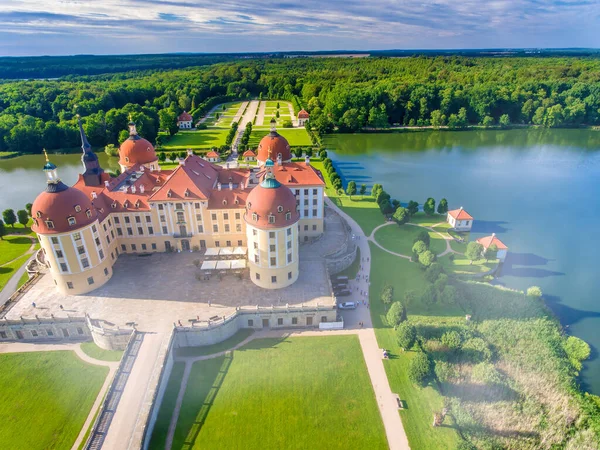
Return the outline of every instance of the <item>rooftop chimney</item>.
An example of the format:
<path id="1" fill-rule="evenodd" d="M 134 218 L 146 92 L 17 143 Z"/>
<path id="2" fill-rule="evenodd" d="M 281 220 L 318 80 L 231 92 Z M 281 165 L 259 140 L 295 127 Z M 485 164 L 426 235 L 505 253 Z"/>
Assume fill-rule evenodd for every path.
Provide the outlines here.
<path id="1" fill-rule="evenodd" d="M 218 181 L 217 186 L 218 191 L 221 191 L 221 183 L 219 182 Z"/>
<path id="2" fill-rule="evenodd" d="M 229 182 L 229 189 L 232 190 L 233 190 L 233 183 L 231 182 Z"/>
<path id="3" fill-rule="evenodd" d="M 187 149 L 187 154 L 188 156 L 192 156 L 193 154 L 193 150 L 191 149 Z"/>
<path id="4" fill-rule="evenodd" d="M 145 186 L 142 184 L 140 187 L 140 193 L 144 193 L 145 191 Z"/>
<path id="5" fill-rule="evenodd" d="M 179 158 L 179 165 L 184 166 L 185 164 L 185 160 L 183 158 Z"/>
<path id="6" fill-rule="evenodd" d="M 306 155 L 305 156 L 305 164 L 306 166 L 310 166 L 310 156 Z"/>
<path id="7" fill-rule="evenodd" d="M 106 188 L 108 188 L 110 183 L 109 182 L 108 180 L 105 180 L 104 184 Z"/>
<path id="8" fill-rule="evenodd" d="M 136 189 L 135 185 L 132 185 L 131 188 L 131 192 L 135 194 L 136 193 Z"/>

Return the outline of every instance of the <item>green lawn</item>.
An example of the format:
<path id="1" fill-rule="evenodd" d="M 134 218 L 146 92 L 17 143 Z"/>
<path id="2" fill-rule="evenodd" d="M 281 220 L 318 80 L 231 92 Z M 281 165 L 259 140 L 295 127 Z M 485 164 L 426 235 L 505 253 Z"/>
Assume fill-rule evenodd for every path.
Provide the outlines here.
<path id="1" fill-rule="evenodd" d="M 166 388 L 153 431 L 150 444 L 149 446 L 150 450 L 164 450 L 169 427 L 173 411 L 175 407 L 178 394 L 185 367 L 185 363 L 181 362 L 174 362 L 169 380 Z M 175 449 L 178 448 L 174 446 L 171 448 Z"/>
<path id="2" fill-rule="evenodd" d="M 357 336 L 330 336 L 256 340 L 229 355 L 195 363 L 191 373 L 174 438 L 173 448 L 231 449 L 235 448 L 254 449 L 386 449 L 388 444 Z"/>
<path id="3" fill-rule="evenodd" d="M 3 449 L 67 449 L 71 447 L 80 432 L 103 383 L 108 373 L 108 368 L 84 363 L 73 352 L 67 351 L 41 352 L 5 354 L 0 355 L 0 390 L 2 394 L 0 403 L 0 440 Z"/>
<path id="4" fill-rule="evenodd" d="M 278 127 L 277 132 L 288 140 L 289 146 L 312 146 L 312 142 L 305 128 L 286 128 Z M 250 148 L 256 148 L 263 137 L 269 133 L 269 127 L 254 127 L 250 139 L 249 144 Z"/>
<path id="5" fill-rule="evenodd" d="M 0 159 L 5 159 L 14 157 L 19 155 L 19 153 L 17 152 L 4 151 L 0 151 Z"/>
<path id="6" fill-rule="evenodd" d="M 17 287 L 17 289 L 24 285 L 29 279 L 29 276 L 26 270 L 20 278 Z"/>
<path id="7" fill-rule="evenodd" d="M 231 337 L 219 343 L 212 345 L 196 347 L 183 347 L 175 350 L 175 355 L 178 357 L 186 357 L 205 356 L 221 352 L 229 349 L 240 343 L 253 334 L 253 329 L 241 329 Z"/>
<path id="8" fill-rule="evenodd" d="M 0 290 L 2 290 L 6 284 L 15 273 L 32 255 L 24 255 L 0 267 Z"/>
<path id="9" fill-rule="evenodd" d="M 123 351 L 111 350 L 106 350 L 99 347 L 93 342 L 86 342 L 79 344 L 82 351 L 92 358 L 104 361 L 120 361 L 123 353 Z"/>
<path id="10" fill-rule="evenodd" d="M 5 236 L 0 242 L 0 266 L 21 256 L 31 247 L 32 241 L 29 237 L 23 236 Z M 6 229 L 10 231 L 10 227 Z"/>
<path id="11" fill-rule="evenodd" d="M 430 250 L 437 255 L 446 250 L 446 245 L 444 240 L 437 234 L 422 227 L 407 225 L 399 226 L 394 223 L 379 229 L 375 234 L 376 241 L 381 245 L 391 251 L 405 255 L 410 256 L 412 253 L 413 242 L 422 231 L 426 231 L 430 237 Z"/>
<path id="12" fill-rule="evenodd" d="M 446 255 L 439 259 L 439 263 L 443 266 L 447 273 L 451 273 L 463 278 L 486 272 L 494 268 L 497 264 L 499 260 L 493 260 L 487 261 L 484 259 L 472 262 L 462 255 L 455 254 L 453 260 L 450 259 L 450 255 Z"/>
<path id="13" fill-rule="evenodd" d="M 211 147 L 224 145 L 226 137 L 229 131 L 229 128 L 222 129 L 216 128 L 209 128 L 209 129 L 194 131 L 180 131 L 169 139 L 169 141 L 161 147 L 162 150 L 167 151 L 178 151 L 185 150 L 189 148 L 194 149 L 206 149 Z"/>
<path id="14" fill-rule="evenodd" d="M 440 226 L 445 226 L 442 224 L 446 221 L 445 215 L 435 214 L 429 216 L 422 212 L 419 212 L 411 217 L 410 222 L 425 226 L 430 227 L 437 224 L 442 223 Z"/>

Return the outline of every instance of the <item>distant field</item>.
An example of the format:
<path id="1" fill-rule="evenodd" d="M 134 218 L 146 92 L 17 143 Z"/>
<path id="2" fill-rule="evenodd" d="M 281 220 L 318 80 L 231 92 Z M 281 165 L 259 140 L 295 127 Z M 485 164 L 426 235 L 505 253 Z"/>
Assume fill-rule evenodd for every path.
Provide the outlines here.
<path id="1" fill-rule="evenodd" d="M 258 339 L 226 356 L 194 363 L 185 394 L 173 442 L 173 449 L 364 449 L 387 449 L 387 443 L 382 423 L 357 336 L 329 336 L 279 339 Z M 162 441 L 163 432 L 155 429 L 155 436 Z M 163 416 L 161 423 L 169 425 Z"/>
<path id="2" fill-rule="evenodd" d="M 69 449 L 77 438 L 108 373 L 108 368 L 84 363 L 71 351 L 41 352 L 5 354 L 0 355 L 0 390 L 2 394 L 0 401 L 0 441 L 2 449 L 25 449 L 29 450 L 56 449 Z"/>
<path id="3" fill-rule="evenodd" d="M 165 144 L 161 148 L 166 151 L 178 151 L 185 150 L 189 148 L 194 149 L 203 149 L 210 148 L 214 146 L 220 146 L 225 144 L 225 140 L 228 133 L 228 129 L 222 129 L 210 128 L 210 129 L 194 131 L 180 131 L 176 134 Z"/>
<path id="4" fill-rule="evenodd" d="M 277 132 L 288 140 L 290 146 L 311 146 L 312 143 L 306 129 L 302 128 L 277 128 Z M 269 133 L 269 128 L 261 127 L 262 128 L 255 127 L 252 132 L 249 143 L 250 148 L 255 148 L 264 136 Z"/>

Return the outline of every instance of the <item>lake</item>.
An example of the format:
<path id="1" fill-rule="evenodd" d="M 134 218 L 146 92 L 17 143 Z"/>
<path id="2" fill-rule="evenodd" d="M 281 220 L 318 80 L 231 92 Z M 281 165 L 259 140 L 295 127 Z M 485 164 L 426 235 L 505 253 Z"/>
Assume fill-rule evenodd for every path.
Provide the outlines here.
<path id="1" fill-rule="evenodd" d="M 600 132 L 588 130 L 525 130 L 458 132 L 420 132 L 385 134 L 333 135 L 325 139 L 329 154 L 344 181 L 355 180 L 357 185 L 381 183 L 391 196 L 405 203 L 413 199 L 421 204 L 430 196 L 438 200 L 446 196 L 452 209 L 463 206 L 475 219 L 472 238 L 495 233 L 509 248 L 509 254 L 498 282 L 511 288 L 524 289 L 533 285 L 540 286 L 549 305 L 569 332 L 587 341 L 593 348 L 592 356 L 581 375 L 584 389 L 600 394 L 600 359 L 597 355 L 600 348 L 600 310 L 598 264 L 600 253 L 600 236 L 597 231 L 600 220 L 599 196 L 600 192 Z"/>
<path id="2" fill-rule="evenodd" d="M 597 273 L 600 238 L 597 231 L 600 220 L 599 196 L 600 164 L 600 133 L 588 130 L 509 130 L 505 131 L 419 132 L 384 134 L 334 135 L 325 140 L 342 178 L 368 184 L 381 183 L 391 195 L 405 203 L 412 199 L 422 204 L 429 195 L 437 200 L 445 196 L 452 208 L 464 207 L 475 217 L 474 238 L 495 232 L 509 247 L 510 252 L 498 282 L 512 288 L 524 289 L 539 284 L 549 305 L 571 333 L 587 341 L 593 348 L 592 360 L 586 362 L 582 377 L 585 389 L 600 394 L 600 359 L 596 356 L 600 345 L 600 302 L 596 291 L 600 290 L 600 278 Z M 0 161 L 0 211 L 8 208 L 21 209 L 45 188 L 44 159 L 41 154 Z M 80 155 L 50 155 L 65 183 L 73 184 L 82 170 Z M 100 162 L 105 169 L 118 169 L 118 159 L 99 153 Z"/>

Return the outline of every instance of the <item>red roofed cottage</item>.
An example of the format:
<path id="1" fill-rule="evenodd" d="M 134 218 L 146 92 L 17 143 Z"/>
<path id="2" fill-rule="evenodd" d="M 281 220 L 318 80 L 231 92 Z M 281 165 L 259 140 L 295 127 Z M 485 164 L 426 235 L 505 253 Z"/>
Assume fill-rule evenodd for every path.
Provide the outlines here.
<path id="1" fill-rule="evenodd" d="M 458 209 L 448 211 L 447 216 L 447 221 L 455 231 L 470 231 L 472 227 L 473 221 L 473 217 L 461 207 Z"/>

